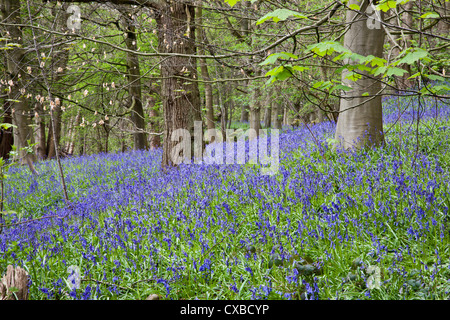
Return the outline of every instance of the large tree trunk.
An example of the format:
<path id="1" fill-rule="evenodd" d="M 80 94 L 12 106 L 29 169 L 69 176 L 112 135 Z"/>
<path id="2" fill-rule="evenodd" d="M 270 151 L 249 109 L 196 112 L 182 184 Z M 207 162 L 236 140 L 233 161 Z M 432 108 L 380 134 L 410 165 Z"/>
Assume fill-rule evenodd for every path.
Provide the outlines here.
<path id="1" fill-rule="evenodd" d="M 132 107 L 131 114 L 131 120 L 134 125 L 133 131 L 134 145 L 134 150 L 147 149 L 147 139 L 145 131 L 145 117 L 143 109 L 141 87 L 141 79 L 139 61 L 138 56 L 133 52 L 128 51 L 127 55 L 128 75 L 130 103 Z M 128 50 L 137 51 L 137 42 L 134 18 L 129 13 L 125 6 L 122 10 L 122 18 L 121 18 L 123 27 L 126 34 L 125 42 Z"/>
<path id="2" fill-rule="evenodd" d="M 30 126 L 31 122 L 31 115 L 32 111 L 26 96 L 26 62 L 24 56 L 22 29 L 18 27 L 22 23 L 20 15 L 20 0 L 0 0 L 3 22 L 9 35 L 8 42 L 19 44 L 19 46 L 13 46 L 11 50 L 5 50 L 4 52 L 7 58 L 7 68 L 11 82 L 9 94 L 9 99 L 15 100 L 11 103 L 13 123 L 18 127 L 15 131 L 15 135 L 18 139 L 14 141 L 19 152 L 19 159 L 22 164 L 28 164 L 33 172 L 35 172 L 33 164 L 36 160 L 36 156 L 32 153 L 28 153 L 24 148 L 29 148 L 29 141 L 33 142 L 33 133 Z"/>
<path id="3" fill-rule="evenodd" d="M 201 110 L 197 79 L 197 73 L 195 59 L 181 56 L 173 56 L 161 58 L 161 74 L 162 78 L 161 95 L 163 99 L 165 130 L 164 129 L 162 167 L 166 168 L 177 164 L 175 160 L 178 156 L 185 161 L 190 161 L 187 157 L 193 156 L 192 148 L 190 154 L 186 149 L 177 154 L 177 146 L 179 141 L 172 141 L 172 133 L 178 129 L 186 129 L 191 138 L 191 148 L 193 147 L 194 129 L 194 119 L 198 119 Z M 195 11 L 193 5 L 178 3 L 162 6 L 156 16 L 158 28 L 159 52 L 164 53 L 173 53 L 194 55 L 196 50 L 195 41 L 195 29 L 193 24 L 195 17 Z"/>
<path id="4" fill-rule="evenodd" d="M 351 148 L 359 148 L 365 146 L 379 145 L 384 141 L 382 115 L 382 104 L 380 92 L 381 88 L 381 83 L 375 79 L 364 76 L 356 82 L 349 80 L 345 78 L 349 70 L 345 70 L 342 74 L 342 83 L 353 89 L 346 92 L 341 100 L 339 116 L 336 129 L 335 138 L 339 140 L 342 147 L 346 149 Z M 373 55 L 377 57 L 382 57 L 383 53 L 384 37 L 385 35 L 382 27 L 372 29 L 368 28 L 367 17 L 363 15 L 358 15 L 345 35 L 344 40 L 344 46 L 353 52 L 364 56 Z M 355 4 L 359 4 L 362 12 L 366 12 L 368 5 L 368 0 L 350 0 L 348 5 Z M 347 23 L 351 23 L 354 17 L 357 13 L 349 10 L 346 17 Z M 362 96 L 365 92 L 369 92 L 369 96 Z M 379 12 L 381 18 L 383 12 Z M 345 62 L 352 63 L 350 60 Z"/>
<path id="5" fill-rule="evenodd" d="M 0 131 L 0 156 L 4 159 L 9 159 L 9 154 L 12 149 L 13 143 L 14 143 L 13 132 L 13 128 L 11 127 L 3 130 L 3 127 Z M 3 121 L 1 122 L 8 124 L 12 124 L 11 110 L 10 106 L 10 102 L 6 101 L 5 101 L 3 105 Z"/>

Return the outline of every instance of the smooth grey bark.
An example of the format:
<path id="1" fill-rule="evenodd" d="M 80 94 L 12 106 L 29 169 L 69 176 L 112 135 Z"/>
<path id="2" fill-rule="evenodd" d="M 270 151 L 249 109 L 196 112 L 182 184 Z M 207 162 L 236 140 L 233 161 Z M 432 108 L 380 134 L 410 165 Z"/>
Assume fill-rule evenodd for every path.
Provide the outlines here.
<path id="1" fill-rule="evenodd" d="M 346 91 L 340 103 L 340 112 L 336 129 L 335 138 L 339 140 L 341 146 L 346 149 L 377 145 L 381 144 L 384 141 L 382 116 L 381 83 L 375 79 L 365 76 L 355 82 L 345 78 L 348 74 L 348 70 L 344 70 L 342 74 L 342 83 L 352 88 L 352 90 Z M 351 23 L 351 27 L 344 36 L 344 46 L 353 52 L 365 56 L 372 55 L 378 57 L 382 57 L 385 34 L 382 27 L 370 29 L 368 26 L 367 16 L 362 15 L 350 10 L 348 10 L 346 18 L 347 23 Z M 355 4 L 359 4 L 362 12 L 367 11 L 369 0 L 350 0 L 348 5 Z M 362 96 L 365 92 L 369 92 L 369 96 Z M 377 11 L 380 13 L 380 18 L 382 18 L 382 12 Z M 345 61 L 350 64 L 353 61 Z"/>

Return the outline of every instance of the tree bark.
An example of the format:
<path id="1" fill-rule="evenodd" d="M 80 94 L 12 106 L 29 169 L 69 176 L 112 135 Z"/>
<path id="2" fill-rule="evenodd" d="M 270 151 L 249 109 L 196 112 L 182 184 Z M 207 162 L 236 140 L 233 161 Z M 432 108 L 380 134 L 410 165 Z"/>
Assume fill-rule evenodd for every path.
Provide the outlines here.
<path id="1" fill-rule="evenodd" d="M 52 85 L 52 91 L 62 91 L 66 85 L 62 81 L 65 74 L 69 55 L 69 51 L 62 47 L 52 51 L 53 54 L 52 59 L 52 64 L 50 70 L 52 70 L 51 79 Z M 54 141 L 56 138 L 56 147 L 60 148 L 61 131 L 62 125 L 61 123 L 62 119 L 62 111 L 61 107 L 63 102 L 61 99 L 60 103 L 54 104 L 53 113 L 55 127 L 53 130 L 52 121 L 49 121 L 49 131 L 47 139 L 47 158 L 50 159 L 56 157 L 55 143 Z M 57 9 L 57 5 L 53 8 L 52 13 L 55 18 L 55 30 L 61 32 L 65 32 L 67 27 L 67 20 L 69 15 L 66 11 L 69 5 L 65 2 L 60 9 Z"/>
<path id="2" fill-rule="evenodd" d="M 156 98 L 152 96 L 151 95 L 148 99 L 148 104 L 150 119 L 150 123 L 149 128 L 151 132 L 159 132 L 160 128 L 157 119 L 159 115 L 156 109 L 155 110 Z M 149 141 L 150 150 L 154 150 L 161 147 L 160 135 L 150 135 L 150 143 Z"/>
<path id="3" fill-rule="evenodd" d="M 176 156 L 176 147 L 179 141 L 172 141 L 172 133 L 177 129 L 183 129 L 189 132 L 191 139 L 191 148 L 194 146 L 193 140 L 194 136 L 194 119 L 199 120 L 200 110 L 200 98 L 198 89 L 196 64 L 195 59 L 178 56 L 174 56 L 161 59 L 161 74 L 162 78 L 161 93 L 163 100 L 165 126 L 163 140 L 163 148 L 162 167 L 167 168 L 175 165 L 174 158 Z M 195 40 L 195 28 L 193 24 L 195 17 L 195 11 L 193 6 L 189 4 L 175 2 L 170 5 L 166 5 L 160 8 L 156 15 L 158 26 L 159 51 L 162 53 L 177 53 L 194 55 L 196 51 Z M 186 160 L 187 153 L 182 152 L 179 156 Z M 191 149 L 191 157 L 194 154 Z"/>
<path id="4" fill-rule="evenodd" d="M 273 114 L 273 119 L 272 121 L 274 130 L 275 129 L 282 129 L 283 112 L 283 108 L 281 103 L 277 100 L 274 101 L 275 107 Z"/>
<path id="5" fill-rule="evenodd" d="M 207 111 L 206 118 L 207 130 L 215 129 L 214 114 L 213 99 L 213 95 L 212 84 L 208 81 L 210 81 L 210 77 L 207 64 L 205 59 L 199 58 L 201 74 L 204 81 L 205 99 L 205 106 Z M 199 26 L 196 30 L 197 30 L 197 38 L 199 42 L 203 43 L 207 43 L 206 35 L 202 27 L 203 23 L 202 14 L 202 7 L 200 6 L 196 8 L 196 19 Z M 199 54 L 204 54 L 205 50 L 199 46 Z M 214 142 L 215 137 L 212 135 L 210 142 Z"/>
<path id="6" fill-rule="evenodd" d="M 3 127 L 0 131 L 0 155 L 4 160 L 9 159 L 9 154 L 12 149 L 12 147 L 14 143 L 13 132 L 13 128 L 11 127 L 3 130 Z M 10 106 L 10 102 L 6 101 L 5 101 L 3 105 L 3 123 L 12 124 L 11 110 Z"/>
<path id="7" fill-rule="evenodd" d="M 132 106 L 131 115 L 131 120 L 134 125 L 133 131 L 134 145 L 134 150 L 147 149 L 147 139 L 145 131 L 145 118 L 142 101 L 141 82 L 140 68 L 138 56 L 132 51 L 137 51 L 137 42 L 134 18 L 124 6 L 121 11 L 122 15 L 121 20 L 126 36 L 125 41 L 128 50 L 132 50 L 127 52 L 128 80 L 129 84 L 128 88 L 130 99 L 130 106 Z"/>
<path id="8" fill-rule="evenodd" d="M 344 70 L 342 74 L 342 84 L 353 88 L 345 93 L 340 104 L 340 112 L 336 129 L 335 138 L 339 140 L 342 147 L 346 149 L 353 148 L 360 148 L 366 146 L 380 145 L 384 141 L 382 117 L 381 84 L 377 79 L 372 79 L 364 75 L 356 82 L 346 79 L 349 70 Z M 346 17 L 347 23 L 352 23 L 344 38 L 344 46 L 353 52 L 364 56 L 373 55 L 377 57 L 383 57 L 384 33 L 383 27 L 370 29 L 368 26 L 367 16 L 361 15 L 349 10 Z M 366 11 L 369 4 L 369 0 L 350 0 L 348 5 L 355 4 L 359 4 L 362 12 Z M 369 92 L 369 96 L 362 96 L 365 92 Z M 383 12 L 379 12 L 381 19 Z M 352 22 L 356 14 L 355 22 Z M 352 63 L 350 60 L 345 63 Z"/>
<path id="9" fill-rule="evenodd" d="M 249 106 L 244 104 L 243 104 L 241 108 L 241 113 L 240 122 L 248 122 L 249 120 L 249 112 L 248 110 Z"/>
<path id="10" fill-rule="evenodd" d="M 37 127 L 36 135 L 37 145 L 36 151 L 37 157 L 40 160 L 45 160 L 47 156 L 46 145 L 46 127 L 44 117 L 44 111 L 41 103 L 37 102 L 36 104 L 35 102 L 35 123 Z"/>
<path id="11" fill-rule="evenodd" d="M 264 117 L 264 124 L 265 128 L 270 128 L 272 125 L 271 121 L 272 117 L 272 111 L 273 99 L 272 101 L 273 88 L 271 88 L 268 92 L 267 94 L 265 110 Z"/>
<path id="12" fill-rule="evenodd" d="M 252 86 L 251 98 L 250 107 L 250 129 L 255 129 L 254 134 L 255 133 L 257 138 L 259 135 L 259 131 L 261 128 L 261 121 L 260 117 L 261 101 L 260 102 L 261 94 L 261 86 L 259 82 L 260 81 L 254 80 Z M 261 72 L 259 70 L 255 72 L 255 76 L 259 76 Z"/>
<path id="13" fill-rule="evenodd" d="M 20 15 L 20 0 L 0 0 L 3 22 L 6 24 L 5 28 L 9 34 L 9 38 L 8 42 L 19 44 L 21 46 L 13 46 L 11 50 L 5 50 L 5 54 L 7 58 L 7 68 L 10 79 L 10 89 L 8 95 L 11 100 L 11 106 L 12 110 L 11 114 L 13 122 L 17 127 L 14 135 L 18 138 L 14 140 L 19 152 L 20 164 L 29 164 L 31 171 L 35 172 L 33 164 L 36 160 L 36 156 L 32 153 L 29 153 L 23 149 L 29 147 L 29 141 L 33 142 L 33 133 L 30 126 L 31 122 L 31 109 L 28 101 L 26 97 L 26 63 L 22 46 L 23 42 L 23 36 L 22 31 L 18 26 L 22 23 Z"/>

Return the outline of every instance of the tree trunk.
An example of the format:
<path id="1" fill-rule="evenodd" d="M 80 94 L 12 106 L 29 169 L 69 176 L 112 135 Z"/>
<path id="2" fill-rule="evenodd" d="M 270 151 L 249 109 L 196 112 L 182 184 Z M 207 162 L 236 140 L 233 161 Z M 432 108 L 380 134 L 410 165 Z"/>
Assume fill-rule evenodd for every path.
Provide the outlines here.
<path id="1" fill-rule="evenodd" d="M 261 122 L 260 115 L 261 103 L 260 99 L 261 95 L 261 86 L 257 80 L 254 80 L 254 82 L 252 85 L 252 95 L 250 105 L 250 129 L 254 129 L 254 132 L 258 138 L 259 135 L 259 131 L 261 128 Z M 259 71 L 255 72 L 255 76 L 259 76 L 261 71 L 257 70 Z M 250 136 L 249 134 L 249 138 L 251 138 Z"/>
<path id="2" fill-rule="evenodd" d="M 46 145 L 46 127 L 44 119 L 44 111 L 41 103 L 37 102 L 35 105 L 35 123 L 37 127 L 36 135 L 37 145 L 36 151 L 37 155 L 38 160 L 45 160 L 47 156 Z"/>
<path id="3" fill-rule="evenodd" d="M 158 119 L 157 121 L 158 113 L 156 109 L 155 111 L 155 107 L 156 99 L 152 96 L 151 95 L 148 99 L 148 104 L 150 119 L 150 124 L 149 128 L 151 132 L 159 132 L 160 128 L 158 124 Z M 149 147 L 150 145 L 150 150 L 154 150 L 161 147 L 160 135 L 150 135 L 150 140 Z"/>
<path id="4" fill-rule="evenodd" d="M 0 300 L 28 300 L 29 288 L 28 290 L 29 277 L 28 273 L 23 269 L 19 267 L 15 267 L 8 264 L 6 274 L 0 280 Z"/>
<path id="5" fill-rule="evenodd" d="M 53 130 L 52 122 L 50 120 L 49 123 L 49 133 L 47 137 L 47 159 L 51 159 L 55 157 L 56 157 L 56 155 L 54 139 L 56 136 L 56 145 L 59 146 L 61 134 L 61 125 L 62 113 L 61 106 L 59 105 L 55 106 L 53 110 L 53 114 L 55 122 L 55 130 Z"/>
<path id="6" fill-rule="evenodd" d="M 0 155 L 4 160 L 9 159 L 9 154 L 12 149 L 13 143 L 14 143 L 13 132 L 13 128 L 11 127 L 3 130 L 3 127 L 0 131 Z M 12 124 L 11 110 L 9 101 L 5 101 L 3 105 L 3 123 Z"/>
<path id="7" fill-rule="evenodd" d="M 209 81 L 210 81 L 210 77 L 207 64 L 205 59 L 199 58 L 201 74 L 204 81 L 205 99 L 205 104 L 207 111 L 206 118 L 207 130 L 215 129 L 214 115 L 213 100 L 213 94 L 212 85 Z M 202 27 L 203 22 L 202 17 L 202 7 L 200 6 L 196 8 L 196 19 L 199 26 L 197 29 L 197 38 L 200 43 L 207 43 L 206 35 Z M 205 54 L 205 50 L 199 46 L 199 54 Z M 212 135 L 210 142 L 214 142 L 215 137 Z"/>
<path id="8" fill-rule="evenodd" d="M 381 83 L 375 79 L 371 79 L 364 76 L 356 82 L 346 79 L 349 70 L 344 70 L 342 74 L 342 83 L 353 89 L 346 92 L 341 100 L 339 116 L 336 129 L 335 138 L 339 140 L 342 147 L 346 149 L 351 148 L 359 148 L 365 146 L 379 145 L 384 142 L 382 116 Z M 384 33 L 383 27 L 370 29 L 368 26 L 367 16 L 362 15 L 358 15 L 345 35 L 344 40 L 344 46 L 353 52 L 364 56 L 373 55 L 377 57 L 383 57 Z M 366 12 L 368 5 L 368 0 L 350 0 L 348 5 L 355 4 L 359 4 L 362 12 Z M 357 13 L 349 10 L 346 17 L 347 23 L 351 22 Z M 365 92 L 369 93 L 368 97 L 362 96 Z M 382 19 L 382 12 L 378 12 Z M 350 60 L 345 63 L 352 63 Z"/>
<path id="9" fill-rule="evenodd" d="M 194 119 L 198 119 L 200 112 L 200 99 L 197 81 L 197 75 L 195 59 L 179 56 L 161 58 L 161 74 L 162 78 L 161 93 L 163 100 L 165 128 L 164 130 L 162 167 L 165 168 L 176 165 L 175 160 L 177 156 L 186 161 L 190 161 L 189 157 L 193 155 L 192 151 L 194 134 Z M 195 17 L 195 11 L 192 5 L 177 2 L 160 8 L 156 15 L 158 27 L 159 52 L 164 53 L 174 53 L 194 55 L 196 50 L 195 43 L 195 29 L 193 24 Z M 178 129 L 185 129 L 191 137 L 191 154 L 185 150 L 177 153 L 177 146 L 180 141 L 172 141 L 172 133 Z"/>
<path id="10" fill-rule="evenodd" d="M 50 69 L 51 71 L 52 91 L 59 92 L 64 91 L 65 85 L 63 80 L 66 70 L 69 54 L 69 50 L 65 50 L 68 48 L 57 48 L 57 50 L 52 50 L 52 64 Z M 49 131 L 47 139 L 47 158 L 50 159 L 56 157 L 55 143 L 54 141 L 56 138 L 56 146 L 59 150 L 62 125 L 61 123 L 62 119 L 62 111 L 61 106 L 63 102 L 61 99 L 60 103 L 56 103 L 53 109 L 53 115 L 55 126 L 53 131 L 52 121 L 49 121 Z M 52 14 L 56 20 L 55 30 L 61 32 L 67 32 L 67 20 L 69 15 L 66 11 L 69 5 L 65 2 L 59 10 L 56 4 L 52 11 Z"/>
<path id="11" fill-rule="evenodd" d="M 127 51 L 128 80 L 129 84 L 128 89 L 130 98 L 131 114 L 131 120 L 134 125 L 133 131 L 134 145 L 134 150 L 147 149 L 147 139 L 145 131 L 145 117 L 143 109 L 141 87 L 141 80 L 139 60 L 137 55 L 133 52 Z M 137 42 L 134 17 L 129 13 L 125 6 L 122 9 L 122 15 L 121 19 L 122 25 L 126 34 L 125 42 L 128 50 L 137 51 Z"/>
<path id="12" fill-rule="evenodd" d="M 80 124 L 81 120 L 81 114 L 79 109 L 75 118 L 75 122 L 70 135 L 69 136 L 69 142 L 67 150 L 67 152 L 69 155 L 73 155 L 75 150 L 75 141 L 81 140 L 77 137 L 79 137 L 79 133 L 77 129 Z"/>
<path id="13" fill-rule="evenodd" d="M 277 100 L 273 103 L 275 103 L 275 108 L 273 114 L 273 119 L 272 121 L 274 130 L 275 129 L 282 129 L 283 111 L 282 104 L 278 101 Z"/>
<path id="14" fill-rule="evenodd" d="M 249 120 L 249 113 L 248 109 L 249 107 L 250 106 L 242 104 L 244 105 L 242 105 L 241 113 L 240 122 L 248 122 Z"/>
<path id="15" fill-rule="evenodd" d="M 269 91 L 267 94 L 266 104 L 264 116 L 264 124 L 265 128 L 270 128 L 272 125 L 271 121 L 272 117 L 272 106 L 273 102 L 272 98 L 273 92 L 273 88 L 269 90 Z"/>
<path id="16" fill-rule="evenodd" d="M 29 164 L 31 171 L 35 172 L 33 164 L 36 160 L 36 156 L 22 149 L 29 147 L 29 141 L 33 142 L 33 133 L 30 126 L 31 122 L 31 109 L 26 96 L 26 63 L 24 55 L 22 29 L 17 26 L 22 24 L 20 13 L 20 0 L 0 0 L 2 15 L 5 28 L 9 34 L 8 42 L 19 44 L 21 46 L 13 46 L 11 50 L 4 50 L 7 61 L 7 68 L 10 78 L 11 84 L 9 94 L 9 99 L 15 100 L 11 104 L 12 112 L 11 114 L 13 122 L 17 127 L 14 135 L 18 138 L 14 140 L 19 152 L 19 156 L 21 164 Z"/>

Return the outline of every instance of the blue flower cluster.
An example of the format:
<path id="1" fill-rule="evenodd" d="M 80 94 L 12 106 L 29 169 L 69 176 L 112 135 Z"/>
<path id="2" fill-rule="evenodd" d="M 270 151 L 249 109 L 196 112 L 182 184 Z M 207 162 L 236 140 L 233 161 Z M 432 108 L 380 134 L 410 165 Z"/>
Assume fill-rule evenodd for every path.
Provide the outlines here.
<path id="1" fill-rule="evenodd" d="M 187 298 L 310 299 L 344 297 L 356 298 L 379 297 L 380 293 L 401 299 L 418 290 L 441 290 L 443 297 L 450 289 L 440 279 L 450 274 L 448 260 L 450 190 L 448 141 L 450 131 L 441 123 L 448 123 L 450 108 L 428 102 L 421 111 L 405 102 L 392 99 L 385 102 L 385 121 L 387 125 L 386 145 L 382 148 L 357 152 L 332 151 L 327 139 L 333 137 L 334 125 L 329 123 L 314 124 L 311 129 L 321 145 L 316 144 L 305 126 L 285 131 L 280 135 L 280 172 L 274 176 L 262 175 L 258 165 L 183 165 L 167 172 L 160 171 L 161 151 L 136 151 L 120 154 L 102 154 L 64 159 L 63 165 L 72 207 L 65 206 L 55 163 L 49 160 L 38 164 L 39 176 L 33 176 L 24 168 L 12 168 L 6 182 L 5 207 L 13 212 L 4 217 L 7 224 L 21 223 L 5 228 L 0 237 L 0 273 L 9 264 L 20 265 L 28 271 L 33 283 L 30 288 L 31 299 L 137 299 L 156 292 L 169 298 Z M 377 265 L 381 270 L 381 289 L 368 290 L 365 286 L 367 265 Z M 69 290 L 67 266 L 78 265 L 81 271 L 81 288 Z M 359 257 L 364 262 L 353 270 L 350 262 Z M 418 115 L 424 124 L 418 129 L 416 125 Z M 426 281 L 435 283 L 430 288 L 422 284 Z M 355 276 L 348 280 L 347 274 L 351 269 Z M 391 281 L 388 287 L 382 281 Z"/>

